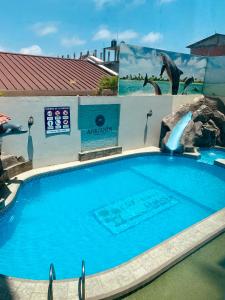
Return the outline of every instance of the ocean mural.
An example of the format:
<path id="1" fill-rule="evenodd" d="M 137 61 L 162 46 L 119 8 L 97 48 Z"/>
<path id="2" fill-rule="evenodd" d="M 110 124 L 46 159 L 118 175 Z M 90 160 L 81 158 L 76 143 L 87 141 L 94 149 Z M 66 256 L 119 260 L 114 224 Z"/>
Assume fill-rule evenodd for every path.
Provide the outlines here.
<path id="1" fill-rule="evenodd" d="M 225 57 L 223 56 L 217 56 L 215 57 L 208 57 L 207 67 L 206 70 L 204 86 L 203 90 L 203 94 L 210 96 L 225 96 Z"/>
<path id="2" fill-rule="evenodd" d="M 184 54 L 156 49 L 125 44 L 121 44 L 120 53 L 119 80 L 119 86 L 118 91 L 119 95 L 158 95 L 171 94 L 175 95 L 180 94 L 202 94 L 207 62 L 207 58 L 203 57 Z"/>

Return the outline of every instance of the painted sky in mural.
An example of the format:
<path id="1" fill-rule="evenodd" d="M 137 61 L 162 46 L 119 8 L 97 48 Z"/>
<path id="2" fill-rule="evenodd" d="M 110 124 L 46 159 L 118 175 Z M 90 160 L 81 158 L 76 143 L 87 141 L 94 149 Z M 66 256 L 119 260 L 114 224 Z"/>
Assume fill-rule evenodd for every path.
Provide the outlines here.
<path id="1" fill-rule="evenodd" d="M 173 52 L 150 48 L 134 46 L 132 45 L 122 44 L 120 53 L 119 88 L 119 94 L 124 95 L 169 94 L 198 94 L 202 93 L 205 71 L 207 62 L 207 58 Z"/>

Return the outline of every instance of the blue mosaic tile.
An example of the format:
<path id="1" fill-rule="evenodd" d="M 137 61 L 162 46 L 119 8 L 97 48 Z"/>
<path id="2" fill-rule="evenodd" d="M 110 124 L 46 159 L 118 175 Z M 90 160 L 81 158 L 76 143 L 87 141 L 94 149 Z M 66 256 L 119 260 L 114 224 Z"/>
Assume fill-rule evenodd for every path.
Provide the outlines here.
<path id="1" fill-rule="evenodd" d="M 136 194 L 99 209 L 94 212 L 95 215 L 98 221 L 109 230 L 112 234 L 118 234 L 138 224 L 171 207 L 175 205 L 179 202 L 174 196 L 168 195 L 159 189 L 151 189 L 138 194 Z"/>

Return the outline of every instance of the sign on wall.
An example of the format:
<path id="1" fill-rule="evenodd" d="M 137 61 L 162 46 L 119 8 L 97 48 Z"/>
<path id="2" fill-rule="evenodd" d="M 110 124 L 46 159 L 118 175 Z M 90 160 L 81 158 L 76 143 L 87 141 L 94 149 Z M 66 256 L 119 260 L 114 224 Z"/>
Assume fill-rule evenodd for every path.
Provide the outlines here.
<path id="1" fill-rule="evenodd" d="M 81 131 L 81 151 L 85 151 L 116 146 L 118 145 L 118 130 L 119 126 L 120 106 L 119 104 L 107 104 L 105 105 L 80 105 L 79 108 L 78 127 Z"/>
<path id="2" fill-rule="evenodd" d="M 64 133 L 69 132 L 70 132 L 70 107 L 45 107 L 45 130 L 46 134 Z"/>

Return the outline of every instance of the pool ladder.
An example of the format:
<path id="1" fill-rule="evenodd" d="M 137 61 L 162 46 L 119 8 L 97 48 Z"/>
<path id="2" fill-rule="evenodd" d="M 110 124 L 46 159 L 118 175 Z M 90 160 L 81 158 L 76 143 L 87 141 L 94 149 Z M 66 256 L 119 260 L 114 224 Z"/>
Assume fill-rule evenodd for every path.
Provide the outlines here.
<path id="1" fill-rule="evenodd" d="M 78 282 L 78 291 L 79 299 L 81 300 L 85 300 L 85 263 L 83 259 L 82 261 L 82 268 L 81 275 Z"/>
<path id="2" fill-rule="evenodd" d="M 56 280 L 56 276 L 55 269 L 53 263 L 51 263 L 50 266 L 49 275 L 49 279 L 48 294 L 48 300 L 53 300 L 53 290 L 52 288 L 53 284 L 53 280 Z"/>
<path id="3" fill-rule="evenodd" d="M 82 265 L 81 276 L 79 277 L 78 284 L 78 292 L 79 300 L 85 300 L 85 263 L 83 259 L 82 261 Z M 55 269 L 53 263 L 50 264 L 49 274 L 49 278 L 48 295 L 48 300 L 53 300 L 53 281 L 56 280 L 56 276 Z"/>

